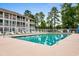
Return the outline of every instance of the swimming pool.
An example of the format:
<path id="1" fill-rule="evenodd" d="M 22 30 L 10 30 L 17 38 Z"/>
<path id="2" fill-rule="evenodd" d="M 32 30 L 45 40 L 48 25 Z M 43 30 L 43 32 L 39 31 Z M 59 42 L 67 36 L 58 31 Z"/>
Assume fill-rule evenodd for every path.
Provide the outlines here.
<path id="1" fill-rule="evenodd" d="M 63 39 L 67 36 L 69 35 L 67 34 L 38 34 L 40 35 L 36 35 L 26 36 L 16 36 L 15 38 L 22 40 L 28 41 L 41 44 L 51 46 L 55 44 L 59 41 Z"/>

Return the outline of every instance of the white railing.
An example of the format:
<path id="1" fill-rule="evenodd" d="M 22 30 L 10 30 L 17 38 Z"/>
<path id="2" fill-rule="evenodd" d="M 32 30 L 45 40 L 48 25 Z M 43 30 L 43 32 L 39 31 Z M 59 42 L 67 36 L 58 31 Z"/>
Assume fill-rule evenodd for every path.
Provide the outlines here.
<path id="1" fill-rule="evenodd" d="M 0 25 L 3 25 L 3 23 L 0 23 Z"/>
<path id="2" fill-rule="evenodd" d="M 76 32 L 76 29 L 37 29 L 34 31 L 39 32 L 37 31 L 42 32 L 57 32 L 66 33 L 70 32 L 68 33 Z"/>

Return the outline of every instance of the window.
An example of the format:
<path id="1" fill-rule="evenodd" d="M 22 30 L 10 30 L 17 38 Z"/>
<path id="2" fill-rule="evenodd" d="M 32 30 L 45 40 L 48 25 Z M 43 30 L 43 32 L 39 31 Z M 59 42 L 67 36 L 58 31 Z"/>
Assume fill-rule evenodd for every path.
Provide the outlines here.
<path id="1" fill-rule="evenodd" d="M 16 21 L 12 21 L 12 26 L 15 26 L 16 25 Z"/>
<path id="2" fill-rule="evenodd" d="M 10 19 L 12 19 L 12 14 L 10 14 Z"/>
<path id="3" fill-rule="evenodd" d="M 7 13 L 6 12 L 4 17 L 7 19 L 9 18 L 9 14 Z"/>
<path id="4" fill-rule="evenodd" d="M 3 33 L 3 29 L 4 28 L 0 27 L 0 32 Z"/>
<path id="5" fill-rule="evenodd" d="M 20 20 L 23 21 L 23 18 L 22 15 Z"/>
<path id="6" fill-rule="evenodd" d="M 23 27 L 25 27 L 25 23 L 23 23 Z"/>
<path id="7" fill-rule="evenodd" d="M 23 21 L 25 21 L 25 17 L 23 17 Z"/>
<path id="8" fill-rule="evenodd" d="M 28 24 L 25 25 L 28 26 Z"/>
<path id="9" fill-rule="evenodd" d="M 5 20 L 4 23 L 5 26 L 8 26 L 9 24 L 8 20 Z"/>
<path id="10" fill-rule="evenodd" d="M 25 19 L 25 17 L 22 18 Z"/>
<path id="11" fill-rule="evenodd" d="M 23 22 L 21 22 L 21 27 L 25 27 L 25 23 Z"/>
<path id="12" fill-rule="evenodd" d="M 11 27 L 11 23 L 12 23 L 10 20 L 10 25 Z"/>
<path id="13" fill-rule="evenodd" d="M 15 28 L 10 28 L 10 32 L 14 32 L 15 34 Z"/>
<path id="14" fill-rule="evenodd" d="M 20 26 L 20 22 L 17 22 L 17 26 Z"/>
<path id="15" fill-rule="evenodd" d="M 15 28 L 12 28 L 12 31 L 15 32 Z"/>
<path id="16" fill-rule="evenodd" d="M 0 12 L 0 18 L 4 17 L 3 16 L 3 12 Z"/>
<path id="17" fill-rule="evenodd" d="M 28 21 L 28 19 L 25 20 Z"/>
<path id="18" fill-rule="evenodd" d="M 17 16 L 17 20 L 20 20 L 22 18 L 19 16 Z"/>
<path id="19" fill-rule="evenodd" d="M 13 20 L 16 20 L 16 15 L 13 15 Z"/>
<path id="20" fill-rule="evenodd" d="M 9 28 L 5 27 L 4 30 L 5 33 L 9 31 Z"/>
<path id="21" fill-rule="evenodd" d="M 0 19 L 0 25 L 3 25 L 3 21 L 4 20 Z"/>

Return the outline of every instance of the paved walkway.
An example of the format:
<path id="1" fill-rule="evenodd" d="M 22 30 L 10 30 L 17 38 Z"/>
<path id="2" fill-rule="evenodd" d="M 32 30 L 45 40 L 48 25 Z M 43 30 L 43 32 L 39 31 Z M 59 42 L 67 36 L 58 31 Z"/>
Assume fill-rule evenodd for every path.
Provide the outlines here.
<path id="1" fill-rule="evenodd" d="M 34 56 L 38 56 L 36 55 L 41 56 L 64 56 L 62 55 L 66 56 L 70 56 L 74 55 L 77 56 L 78 55 L 79 57 L 79 34 L 73 34 L 67 37 L 63 40 L 60 41 L 56 44 L 50 47 L 48 46 L 35 43 L 25 41 L 19 40 L 13 38 L 5 37 L 0 36 L 0 56 L 18 56 L 16 55 L 23 56 L 29 56 L 27 55 Z"/>

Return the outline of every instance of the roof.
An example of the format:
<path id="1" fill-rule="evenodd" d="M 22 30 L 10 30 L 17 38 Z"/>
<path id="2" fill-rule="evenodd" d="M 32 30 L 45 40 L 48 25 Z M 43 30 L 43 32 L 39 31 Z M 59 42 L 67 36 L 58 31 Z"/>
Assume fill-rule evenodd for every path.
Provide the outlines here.
<path id="1" fill-rule="evenodd" d="M 26 16 L 16 12 L 12 11 L 2 8 L 0 8 L 0 12 L 1 11 L 8 13 L 17 15 L 25 17 L 31 19 L 30 17 Z"/>
<path id="2" fill-rule="evenodd" d="M 21 16 L 25 16 L 16 12 L 12 11 L 2 8 L 0 8 L 0 12 L 1 11 L 8 13 L 17 15 Z"/>

